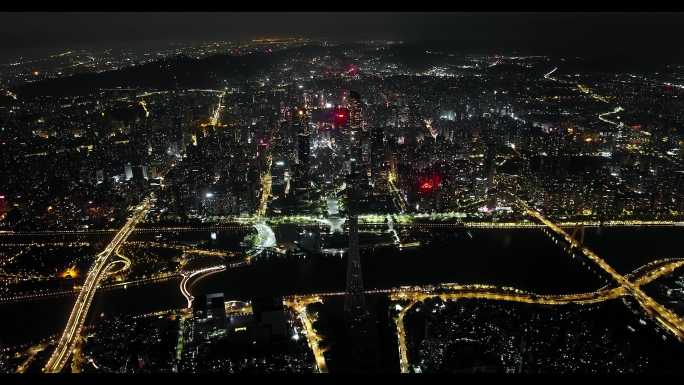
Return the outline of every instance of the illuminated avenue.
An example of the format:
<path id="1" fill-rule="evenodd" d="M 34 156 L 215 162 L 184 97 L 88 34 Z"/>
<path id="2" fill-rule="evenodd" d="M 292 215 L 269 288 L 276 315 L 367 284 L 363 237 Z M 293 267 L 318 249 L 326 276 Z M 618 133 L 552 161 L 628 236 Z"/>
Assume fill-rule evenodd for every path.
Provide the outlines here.
<path id="1" fill-rule="evenodd" d="M 588 304 L 598 303 L 631 294 L 623 286 L 610 288 L 606 287 L 594 292 L 556 295 L 546 295 L 530 293 L 514 288 L 475 284 L 466 285 L 454 284 L 443 284 L 431 286 L 418 286 L 371 290 L 364 291 L 368 294 L 386 294 L 394 301 L 399 303 L 400 311 L 395 319 L 400 355 L 400 362 L 402 373 L 408 373 L 408 360 L 406 355 L 405 334 L 403 320 L 404 315 L 417 303 L 424 301 L 429 298 L 439 298 L 445 301 L 453 301 L 461 299 L 481 299 L 493 301 L 506 301 L 545 305 Z M 306 327 L 308 342 L 315 355 L 318 368 L 325 368 L 325 361 L 323 357 L 323 351 L 317 346 L 322 339 L 310 326 L 315 320 L 310 319 L 310 315 L 306 310 L 307 306 L 314 303 L 319 303 L 326 297 L 346 295 L 344 292 L 334 292 L 292 296 L 284 299 L 284 304 L 295 312 Z M 684 259 L 658 260 L 641 267 L 629 275 L 632 286 L 639 287 L 647 284 L 674 271 L 684 265 Z"/>
<path id="2" fill-rule="evenodd" d="M 455 213 L 434 213 L 427 215 L 412 215 L 404 214 L 392 216 L 398 219 L 397 226 L 432 226 L 486 228 L 534 228 L 545 227 L 545 225 L 529 221 L 507 222 L 461 222 L 439 223 L 458 217 Z M 602 226 L 609 227 L 617 227 L 684 226 L 684 221 L 632 220 L 608 220 L 606 221 L 566 221 L 556 223 L 560 227 L 573 227 L 577 226 L 594 227 Z M 133 229 L 133 233 L 144 232 L 154 233 L 163 232 L 183 232 L 244 229 L 252 227 L 254 223 L 259 221 L 255 218 L 235 218 L 235 222 L 242 222 L 243 224 L 214 225 L 201 227 L 150 227 Z M 272 227 L 284 224 L 296 224 L 300 226 L 310 226 L 319 227 L 320 221 L 312 217 L 298 217 L 291 218 L 285 217 L 280 218 L 276 217 L 265 218 L 266 223 L 270 223 Z M 102 232 L 85 231 L 47 231 L 43 232 L 8 232 L 4 235 L 49 235 L 54 234 L 97 235 Z M 359 215 L 360 226 L 385 226 L 384 215 Z M 5 246 L 22 246 L 26 244 L 18 243 L 0 243 L 0 247 Z M 414 223 L 416 219 L 439 222 Z M 61 242 L 52 242 L 57 245 Z M 109 230 L 103 232 L 113 232 Z"/>
<path id="3" fill-rule="evenodd" d="M 44 368 L 44 372 L 60 372 L 66 363 L 80 335 L 93 298 L 100 282 L 107 269 L 109 260 L 112 254 L 116 252 L 121 245 L 128 237 L 137 224 L 144 218 L 152 203 L 152 197 L 148 197 L 139 205 L 135 207 L 131 217 L 102 252 L 97 255 L 76 300 L 76 304 L 70 314 L 69 319 L 62 335 L 59 340 L 55 350 L 50 357 Z"/>

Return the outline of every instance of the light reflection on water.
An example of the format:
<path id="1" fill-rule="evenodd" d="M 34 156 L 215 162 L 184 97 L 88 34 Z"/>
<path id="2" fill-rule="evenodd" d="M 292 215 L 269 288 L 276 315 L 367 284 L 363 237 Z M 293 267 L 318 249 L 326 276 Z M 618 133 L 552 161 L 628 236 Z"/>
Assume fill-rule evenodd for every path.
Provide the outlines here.
<path id="1" fill-rule="evenodd" d="M 483 283 L 513 287 L 541 293 L 565 293 L 590 291 L 602 286 L 602 282 L 576 259 L 571 258 L 539 229 L 493 230 L 472 229 L 432 232 L 435 238 L 422 242 L 420 247 L 401 250 L 385 247 L 361 253 L 365 288 L 386 288 L 412 284 L 431 284 L 444 282 Z M 224 292 L 228 299 L 249 299 L 260 296 L 279 296 L 294 293 L 344 291 L 346 271 L 346 258 L 335 257 L 320 257 L 295 260 L 270 260 L 208 276 L 193 287 L 193 294 Z M 622 272 L 627 272 L 652 260 L 664 257 L 684 257 L 676 254 L 682 247 L 684 229 L 666 228 L 593 229 L 586 228 L 585 242 Z M 1 319 L 0 345 L 20 343 L 30 339 L 37 339 L 61 331 L 74 297 L 58 297 L 39 301 L 0 305 L 0 312 L 13 315 Z M 99 292 L 93 304 L 92 314 L 139 313 L 183 307 L 185 302 L 178 288 L 179 279 L 151 285 Z M 236 251 L 245 249 L 239 244 L 252 229 L 217 231 L 215 240 L 209 230 L 164 235 L 163 241 L 179 241 L 195 243 L 200 247 Z M 295 239 L 297 233 L 292 227 L 274 228 L 279 241 Z M 155 240 L 155 233 L 137 233 L 134 240 Z"/>

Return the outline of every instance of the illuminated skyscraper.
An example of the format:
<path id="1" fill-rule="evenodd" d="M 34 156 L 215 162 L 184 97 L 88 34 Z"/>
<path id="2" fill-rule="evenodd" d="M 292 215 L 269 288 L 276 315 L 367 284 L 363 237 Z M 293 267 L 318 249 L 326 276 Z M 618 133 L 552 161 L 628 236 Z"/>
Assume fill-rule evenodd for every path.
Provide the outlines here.
<path id="1" fill-rule="evenodd" d="M 308 199 L 308 190 L 310 182 L 310 150 L 311 142 L 307 123 L 305 119 L 303 119 L 295 126 L 298 133 L 296 137 L 297 143 L 297 163 L 295 171 L 295 183 L 298 196 L 302 199 Z"/>
<path id="2" fill-rule="evenodd" d="M 358 194 L 357 198 L 364 198 L 368 196 L 369 192 L 370 156 L 370 141 L 369 134 L 363 119 L 363 107 L 360 94 L 354 91 L 350 91 L 348 103 L 349 107 L 349 124 L 350 146 L 350 158 L 352 162 L 351 168 L 352 172 L 358 172 Z M 354 167 L 358 168 L 354 171 Z"/>
<path id="3" fill-rule="evenodd" d="M 298 140 L 298 154 L 297 152 L 298 163 L 305 168 L 305 173 L 308 173 L 308 169 L 310 158 L 310 136 L 305 133 L 300 133 L 297 138 Z"/>
<path id="4" fill-rule="evenodd" d="M 126 180 L 129 180 L 133 178 L 133 172 L 132 167 L 130 163 L 126 163 L 124 167 L 125 176 Z"/>
<path id="5" fill-rule="evenodd" d="M 349 91 L 349 124 L 350 130 L 365 130 L 362 117 L 362 103 L 360 94 L 354 91 Z"/>
<path id="6" fill-rule="evenodd" d="M 388 189 L 387 184 L 387 175 L 388 165 L 385 159 L 385 154 L 384 131 L 382 127 L 372 127 L 372 134 L 370 146 L 371 150 L 371 176 L 374 186 L 374 192 L 381 194 L 386 193 Z"/>
<path id="7" fill-rule="evenodd" d="M 361 154 L 361 103 L 359 93 L 350 91 L 350 118 L 349 122 L 350 148 L 350 155 L 351 171 L 347 180 L 348 202 L 349 243 L 347 269 L 346 287 L 345 310 L 352 319 L 360 319 L 365 312 L 365 302 L 363 292 L 362 272 L 358 240 L 358 204 L 360 192 L 360 185 L 363 179 L 364 170 Z"/>

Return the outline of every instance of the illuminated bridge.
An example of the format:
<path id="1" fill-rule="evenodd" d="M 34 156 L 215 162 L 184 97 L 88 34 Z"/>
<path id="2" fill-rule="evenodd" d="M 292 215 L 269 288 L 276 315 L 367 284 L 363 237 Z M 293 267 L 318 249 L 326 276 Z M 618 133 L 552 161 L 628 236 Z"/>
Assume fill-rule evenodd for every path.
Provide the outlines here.
<path id="1" fill-rule="evenodd" d="M 134 209 L 134 213 L 102 252 L 98 254 L 95 261 L 90 269 L 68 320 L 66 328 L 58 342 L 57 347 L 49 359 L 43 370 L 50 373 L 60 372 L 66 363 L 78 340 L 95 293 L 102 279 L 110 266 L 109 261 L 111 255 L 115 253 L 128 237 L 139 221 L 143 219 L 151 206 L 151 198 L 149 197 Z"/>
<path id="2" fill-rule="evenodd" d="M 366 290 L 365 294 L 382 294 L 389 295 L 392 300 L 397 301 L 404 305 L 398 305 L 399 312 L 395 319 L 399 344 L 400 366 L 403 373 L 408 373 L 408 363 L 403 317 L 415 304 L 430 299 L 438 298 L 444 301 L 452 301 L 462 299 L 476 299 L 513 302 L 543 305 L 594 304 L 631 295 L 630 291 L 624 286 L 605 286 L 593 292 L 551 295 L 545 294 L 537 294 L 510 287 L 498 287 L 493 285 L 445 283 L 437 285 L 404 286 L 397 288 Z M 314 320 L 310 320 L 311 314 L 305 310 L 308 305 L 322 302 L 326 297 L 339 296 L 345 296 L 345 291 L 299 295 L 294 295 L 284 298 L 284 305 L 293 311 L 302 322 L 307 333 L 308 342 L 314 354 L 318 369 L 325 367 L 324 351 L 318 345 L 322 338 L 312 327 Z M 632 284 L 637 287 L 645 285 L 684 266 L 684 259 L 678 258 L 671 258 L 654 261 L 637 269 L 628 275 Z"/>

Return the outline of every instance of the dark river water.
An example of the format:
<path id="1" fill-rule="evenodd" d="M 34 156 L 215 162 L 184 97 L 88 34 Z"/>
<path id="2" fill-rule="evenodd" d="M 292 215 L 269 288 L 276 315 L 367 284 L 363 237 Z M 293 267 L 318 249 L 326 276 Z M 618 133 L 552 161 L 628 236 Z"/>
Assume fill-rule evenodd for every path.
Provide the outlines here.
<path id="1" fill-rule="evenodd" d="M 624 227 L 600 228 L 585 228 L 585 244 L 603 258 L 620 273 L 626 274 L 651 261 L 666 258 L 684 258 L 684 227 Z"/>
<path id="2" fill-rule="evenodd" d="M 383 247 L 361 251 L 365 289 L 386 288 L 412 284 L 461 283 L 478 283 L 514 287 L 538 293 L 570 293 L 592 291 L 605 284 L 600 276 L 569 255 L 540 229 L 473 230 L 453 229 L 420 236 L 422 246 L 400 250 L 393 247 Z M 205 277 L 192 288 L 193 295 L 222 292 L 230 299 L 250 299 L 263 296 L 279 296 L 296 293 L 343 291 L 345 286 L 346 258 L 313 256 L 297 260 L 271 259 Z M 585 243 L 622 272 L 628 272 L 651 260 L 676 256 L 683 245 L 684 228 L 630 228 L 586 229 Z M 34 341 L 62 331 L 76 296 L 51 298 L 21 303 L 0 304 L 1 323 L 0 345 L 12 345 Z M 140 313 L 184 307 L 186 302 L 179 289 L 179 279 L 125 289 L 105 290 L 97 292 L 88 320 L 93 322 L 102 315 L 121 313 Z M 163 234 L 163 240 L 191 242 L 218 249 L 241 250 L 240 241 L 250 230 L 218 231 L 214 240 L 209 231 L 185 232 L 178 234 Z M 293 237 L 293 228 L 275 228 L 278 239 Z M 151 233 L 135 233 L 130 240 L 152 240 L 156 236 Z"/>

